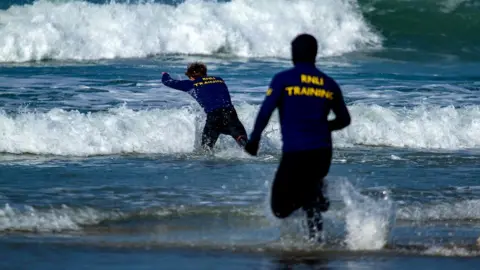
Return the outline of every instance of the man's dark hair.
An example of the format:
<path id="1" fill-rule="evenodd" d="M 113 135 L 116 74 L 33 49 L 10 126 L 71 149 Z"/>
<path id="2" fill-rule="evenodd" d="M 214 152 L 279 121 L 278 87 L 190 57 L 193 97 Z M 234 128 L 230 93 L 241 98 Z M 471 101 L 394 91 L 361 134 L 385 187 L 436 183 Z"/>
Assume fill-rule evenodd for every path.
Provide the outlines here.
<path id="1" fill-rule="evenodd" d="M 318 48 L 317 40 L 312 35 L 308 34 L 300 34 L 293 40 L 291 44 L 292 60 L 294 64 L 299 63 L 310 63 L 315 64 Z"/>
<path id="2" fill-rule="evenodd" d="M 185 73 L 186 76 L 196 78 L 200 77 L 208 75 L 207 74 L 207 69 L 206 65 L 200 62 L 193 62 L 187 67 L 187 71 Z"/>

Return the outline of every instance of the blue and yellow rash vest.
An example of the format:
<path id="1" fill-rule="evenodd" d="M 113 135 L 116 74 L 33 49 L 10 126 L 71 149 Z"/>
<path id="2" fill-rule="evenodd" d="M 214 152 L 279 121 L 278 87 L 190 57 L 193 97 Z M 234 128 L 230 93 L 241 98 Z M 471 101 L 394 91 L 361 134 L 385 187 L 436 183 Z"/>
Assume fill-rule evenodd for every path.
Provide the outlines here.
<path id="1" fill-rule="evenodd" d="M 220 108 L 229 108 L 233 107 L 228 89 L 222 78 L 218 77 L 208 76 L 198 78 L 194 81 L 190 80 L 174 80 L 168 73 L 164 73 L 162 77 L 162 83 L 169 87 L 189 93 L 200 105 L 204 110 L 207 113 Z"/>
<path id="2" fill-rule="evenodd" d="M 332 147 L 331 131 L 341 129 L 349 125 L 351 120 L 349 112 L 344 101 L 340 87 L 334 80 L 316 68 L 314 64 L 301 63 L 290 69 L 276 74 L 273 78 L 267 91 L 265 98 L 258 114 L 250 140 L 260 142 L 261 134 L 268 123 L 272 113 L 278 107 L 279 113 L 283 144 L 283 152 L 301 151 Z M 336 119 L 328 121 L 328 116 L 331 109 L 335 113 Z"/>

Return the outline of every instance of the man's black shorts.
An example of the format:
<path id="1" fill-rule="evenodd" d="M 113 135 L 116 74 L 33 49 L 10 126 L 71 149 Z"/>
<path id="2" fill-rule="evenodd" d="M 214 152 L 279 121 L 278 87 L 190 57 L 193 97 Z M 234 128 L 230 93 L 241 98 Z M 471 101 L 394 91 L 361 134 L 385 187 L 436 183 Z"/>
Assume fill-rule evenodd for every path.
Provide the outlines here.
<path id="1" fill-rule="evenodd" d="M 202 145 L 206 145 L 212 148 L 217 140 L 220 134 L 230 135 L 240 144 L 244 144 L 247 139 L 247 134 L 245 129 L 243 125 L 239 119 L 235 109 L 232 106 L 227 108 L 223 108 L 217 109 L 211 112 L 207 113 L 207 117 L 205 126 L 203 131 L 202 140 Z"/>
<path id="2" fill-rule="evenodd" d="M 271 208 L 274 215 L 280 218 L 286 218 L 299 208 L 306 210 L 313 207 L 325 212 L 328 208 L 328 202 L 324 196 L 323 192 L 323 179 L 328 174 L 331 163 L 332 153 L 332 148 L 323 148 L 314 150 L 304 151 L 283 153 L 272 187 L 271 202 Z"/>

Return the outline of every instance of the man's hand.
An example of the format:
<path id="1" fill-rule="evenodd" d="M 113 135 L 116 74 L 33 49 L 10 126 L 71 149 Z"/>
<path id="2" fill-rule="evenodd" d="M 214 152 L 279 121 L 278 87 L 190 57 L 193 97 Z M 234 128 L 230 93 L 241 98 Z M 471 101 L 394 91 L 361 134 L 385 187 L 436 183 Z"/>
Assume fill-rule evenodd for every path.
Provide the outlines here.
<path id="1" fill-rule="evenodd" d="M 161 75 L 162 81 L 162 83 L 165 79 L 166 80 L 171 77 L 170 76 L 167 72 L 162 72 L 162 77 Z"/>
<path id="2" fill-rule="evenodd" d="M 246 145 L 245 146 L 245 151 L 251 155 L 256 156 L 258 152 L 259 144 L 259 142 L 257 141 L 248 141 Z"/>

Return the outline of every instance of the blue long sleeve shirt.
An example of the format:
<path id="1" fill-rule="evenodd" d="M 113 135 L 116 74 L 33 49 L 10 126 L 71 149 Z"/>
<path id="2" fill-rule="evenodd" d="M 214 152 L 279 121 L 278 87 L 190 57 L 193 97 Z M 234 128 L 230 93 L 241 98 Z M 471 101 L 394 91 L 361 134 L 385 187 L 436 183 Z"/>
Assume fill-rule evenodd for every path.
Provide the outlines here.
<path id="1" fill-rule="evenodd" d="M 342 129 L 350 124 L 351 119 L 339 85 L 331 78 L 316 68 L 315 65 L 301 63 L 290 69 L 276 74 L 270 84 L 256 120 L 250 139 L 252 141 L 260 141 L 261 135 L 267 124 L 274 110 L 278 107 L 283 142 L 282 151 L 287 152 L 301 151 L 332 147 L 331 131 Z M 336 119 L 328 121 L 328 116 L 331 109 L 335 113 Z"/>
<path id="2" fill-rule="evenodd" d="M 162 83 L 169 87 L 189 93 L 196 100 L 206 113 L 208 113 L 216 109 L 233 107 L 228 89 L 222 78 L 218 77 L 208 76 L 198 78 L 195 80 L 178 80 L 172 79 L 168 73 L 164 73 L 162 76 Z"/>

